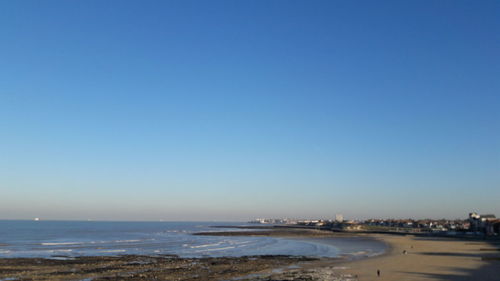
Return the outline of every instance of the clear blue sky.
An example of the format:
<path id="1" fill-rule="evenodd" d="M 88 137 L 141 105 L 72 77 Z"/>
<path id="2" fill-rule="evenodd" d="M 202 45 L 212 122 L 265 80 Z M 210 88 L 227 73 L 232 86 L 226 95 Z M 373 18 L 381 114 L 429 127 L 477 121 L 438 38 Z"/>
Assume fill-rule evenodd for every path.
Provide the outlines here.
<path id="1" fill-rule="evenodd" d="M 254 217 L 332 217 L 338 212 L 349 218 L 384 217 L 465 217 L 469 211 L 500 213 L 500 1 L 99 1 L 0 1 L 0 218 L 103 219 L 166 220 L 244 220 Z"/>

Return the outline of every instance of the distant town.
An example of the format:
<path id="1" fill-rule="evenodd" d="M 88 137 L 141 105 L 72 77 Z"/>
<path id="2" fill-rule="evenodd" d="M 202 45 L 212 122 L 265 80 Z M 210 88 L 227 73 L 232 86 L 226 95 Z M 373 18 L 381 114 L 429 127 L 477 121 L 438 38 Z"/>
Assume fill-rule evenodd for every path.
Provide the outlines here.
<path id="1" fill-rule="evenodd" d="M 319 219 L 313 220 L 287 219 L 289 218 L 273 219 L 258 218 L 248 222 L 250 223 L 279 225 L 283 226 L 315 228 L 335 231 L 350 232 L 369 232 L 392 233 L 414 233 L 431 234 L 451 236 L 500 236 L 500 220 L 494 214 L 479 214 L 472 211 L 466 219 L 458 219 L 454 220 L 442 219 L 378 219 L 356 220 L 345 220 L 342 214 L 336 214 L 335 219 L 327 220 Z"/>

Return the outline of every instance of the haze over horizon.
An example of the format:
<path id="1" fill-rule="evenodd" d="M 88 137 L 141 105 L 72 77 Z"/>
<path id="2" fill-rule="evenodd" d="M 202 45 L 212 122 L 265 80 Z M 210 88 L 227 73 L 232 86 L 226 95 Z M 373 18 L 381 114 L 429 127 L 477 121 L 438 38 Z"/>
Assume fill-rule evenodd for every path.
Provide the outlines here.
<path id="1" fill-rule="evenodd" d="M 16 219 L 175 220 L 245 220 L 256 217 L 331 218 L 338 212 L 349 218 L 393 217 L 398 218 L 465 218 L 470 211 L 500 215 L 500 65 L 499 46 L 500 22 L 498 1 L 96 1 L 30 1 L 0 1 L 0 219 Z"/>

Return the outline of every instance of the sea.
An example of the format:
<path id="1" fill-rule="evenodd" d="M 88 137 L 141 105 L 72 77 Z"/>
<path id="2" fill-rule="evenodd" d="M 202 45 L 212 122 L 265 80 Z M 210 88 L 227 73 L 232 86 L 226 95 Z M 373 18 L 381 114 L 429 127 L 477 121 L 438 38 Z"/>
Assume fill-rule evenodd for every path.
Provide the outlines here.
<path id="1" fill-rule="evenodd" d="M 357 237 L 321 238 L 294 238 L 227 236 L 200 236 L 191 234 L 198 232 L 206 232 L 235 231 L 229 226 L 244 225 L 237 222 L 122 222 L 96 221 L 32 221 L 0 220 L 0 258 L 33 257 L 63 259 L 81 256 L 152 255 L 173 255 L 192 258 L 199 257 L 233 257 L 263 255 L 288 255 L 318 257 L 346 257 L 352 259 L 382 254 L 386 249 L 386 244 L 372 239 Z M 214 225 L 229 227 L 213 228 Z"/>

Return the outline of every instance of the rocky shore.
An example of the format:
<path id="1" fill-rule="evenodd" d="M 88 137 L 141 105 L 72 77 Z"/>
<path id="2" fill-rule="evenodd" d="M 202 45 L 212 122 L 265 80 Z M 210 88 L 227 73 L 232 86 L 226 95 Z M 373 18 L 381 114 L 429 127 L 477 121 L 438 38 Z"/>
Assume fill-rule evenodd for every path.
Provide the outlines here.
<path id="1" fill-rule="evenodd" d="M 304 257 L 276 256 L 255 256 L 232 258 L 181 258 L 168 256 L 164 257 L 138 256 L 129 255 L 123 256 L 88 257 L 50 259 L 28 258 L 10 258 L 0 259 L 0 280 L 82 280 L 86 281 L 111 280 L 172 280 L 185 281 L 218 280 L 274 280 L 269 275 L 273 273 L 278 274 L 280 270 L 292 268 L 298 264 L 311 262 L 317 260 Z M 293 276 L 291 280 L 302 280 L 297 276 Z"/>

